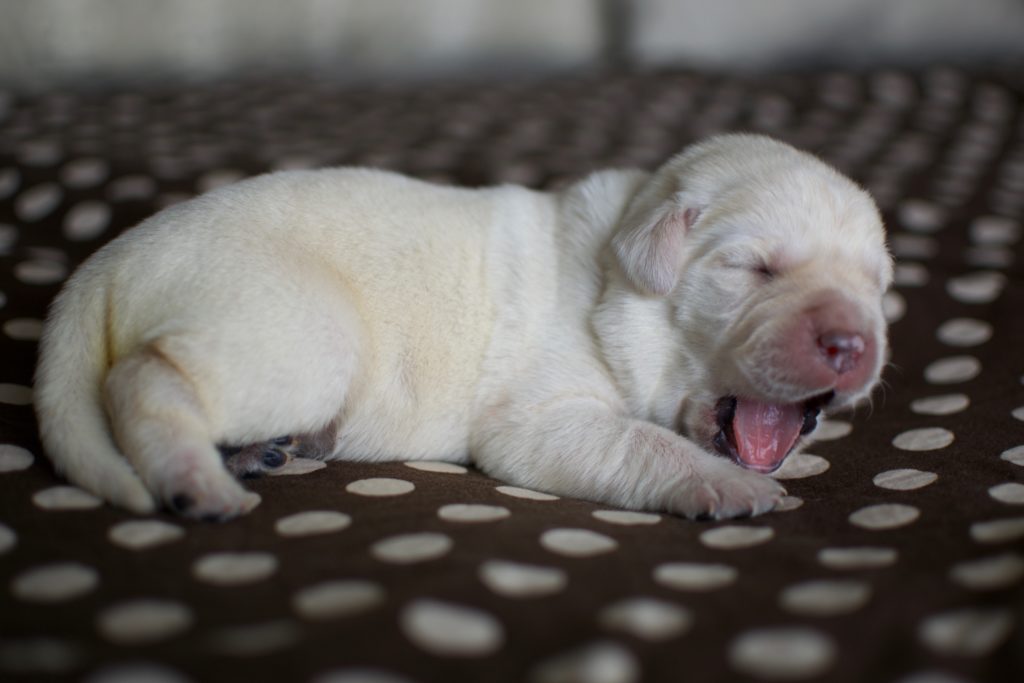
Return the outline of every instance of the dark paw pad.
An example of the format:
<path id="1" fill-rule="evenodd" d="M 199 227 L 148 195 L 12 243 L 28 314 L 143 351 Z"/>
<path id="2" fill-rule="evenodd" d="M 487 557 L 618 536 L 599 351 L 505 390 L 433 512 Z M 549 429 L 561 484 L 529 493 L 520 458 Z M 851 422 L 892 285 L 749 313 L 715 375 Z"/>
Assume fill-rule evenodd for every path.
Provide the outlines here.
<path id="1" fill-rule="evenodd" d="M 187 513 L 195 504 L 195 500 L 190 496 L 186 494 L 176 494 L 170 498 L 170 505 L 173 511 L 182 514 Z"/>
<path id="2" fill-rule="evenodd" d="M 280 450 L 274 449 L 268 449 L 263 452 L 262 459 L 262 463 L 265 467 L 277 469 L 283 466 L 288 460 L 288 456 Z"/>

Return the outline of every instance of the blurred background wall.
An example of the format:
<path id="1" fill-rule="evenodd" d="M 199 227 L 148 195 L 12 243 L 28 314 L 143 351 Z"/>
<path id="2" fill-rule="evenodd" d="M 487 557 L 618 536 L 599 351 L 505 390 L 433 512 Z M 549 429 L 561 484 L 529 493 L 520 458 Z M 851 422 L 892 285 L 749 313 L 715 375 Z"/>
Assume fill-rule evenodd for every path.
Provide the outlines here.
<path id="1" fill-rule="evenodd" d="M 1019 59 L 1024 55 L 1024 0 L 0 0 L 0 84 L 22 89 L 160 80 L 193 80 L 264 74 L 314 74 L 352 81 L 584 70 L 605 67 L 700 66 L 747 70 L 833 66 L 911 65 L 938 62 L 958 64 Z"/>

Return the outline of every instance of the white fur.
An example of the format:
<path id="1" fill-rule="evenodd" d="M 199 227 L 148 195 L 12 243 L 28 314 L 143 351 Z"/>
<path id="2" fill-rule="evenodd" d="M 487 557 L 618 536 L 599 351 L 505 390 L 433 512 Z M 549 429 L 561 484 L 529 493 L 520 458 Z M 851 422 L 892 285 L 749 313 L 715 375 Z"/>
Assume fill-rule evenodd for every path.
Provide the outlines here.
<path id="1" fill-rule="evenodd" d="M 488 474 L 525 486 L 632 508 L 724 517 L 770 510 L 784 492 L 777 483 L 709 452 L 713 403 L 723 395 L 747 394 L 779 401 L 801 401 L 823 390 L 795 380 L 777 326 L 827 291 L 874 337 L 880 352 L 865 382 L 837 392 L 837 406 L 864 398 L 876 382 L 885 340 L 879 299 L 892 274 L 876 209 L 862 190 L 809 156 L 766 138 L 724 135 L 682 153 L 653 175 L 637 171 L 600 171 L 557 195 L 508 186 L 476 190 L 437 186 L 385 172 L 359 169 L 283 172 L 250 179 L 161 212 L 102 248 L 76 272 L 54 304 L 45 330 L 36 384 L 36 404 L 45 450 L 73 483 L 141 513 L 184 493 L 196 502 L 189 515 L 227 517 L 247 511 L 259 502 L 226 473 L 214 444 L 255 442 L 341 424 L 333 457 L 352 460 L 471 459 Z M 770 260 L 780 273 L 767 287 L 750 270 L 760 260 Z"/>

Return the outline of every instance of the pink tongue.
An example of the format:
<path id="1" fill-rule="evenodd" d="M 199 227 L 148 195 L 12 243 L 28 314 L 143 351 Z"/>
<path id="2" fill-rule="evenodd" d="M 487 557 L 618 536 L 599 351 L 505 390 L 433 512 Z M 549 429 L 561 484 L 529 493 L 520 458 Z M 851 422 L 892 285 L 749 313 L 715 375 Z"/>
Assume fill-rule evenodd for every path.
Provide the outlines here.
<path id="1" fill-rule="evenodd" d="M 737 450 L 743 465 L 766 473 L 778 468 L 797 440 L 803 421 L 803 407 L 799 404 L 790 404 L 786 405 L 762 403 L 751 399 L 737 398 L 733 429 Z"/>

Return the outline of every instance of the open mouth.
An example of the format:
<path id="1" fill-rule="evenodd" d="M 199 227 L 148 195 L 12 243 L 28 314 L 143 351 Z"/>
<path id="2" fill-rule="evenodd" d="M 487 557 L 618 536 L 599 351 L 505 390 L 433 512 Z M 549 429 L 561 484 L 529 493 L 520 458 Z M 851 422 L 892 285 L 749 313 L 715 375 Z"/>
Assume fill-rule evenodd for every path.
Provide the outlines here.
<path id="1" fill-rule="evenodd" d="M 801 403 L 785 404 L 773 404 L 742 397 L 728 396 L 721 398 L 716 405 L 716 418 L 719 429 L 713 440 L 714 446 L 721 454 L 731 458 L 743 467 L 764 473 L 769 473 L 777 470 L 794 447 L 801 436 L 809 433 L 815 429 L 820 411 L 835 395 L 831 391 Z"/>

